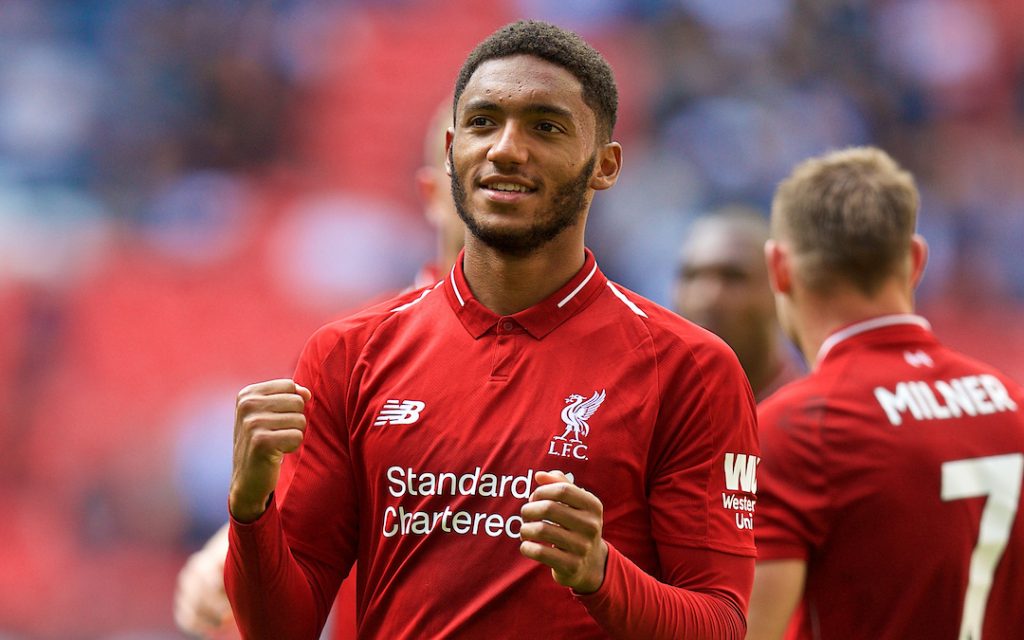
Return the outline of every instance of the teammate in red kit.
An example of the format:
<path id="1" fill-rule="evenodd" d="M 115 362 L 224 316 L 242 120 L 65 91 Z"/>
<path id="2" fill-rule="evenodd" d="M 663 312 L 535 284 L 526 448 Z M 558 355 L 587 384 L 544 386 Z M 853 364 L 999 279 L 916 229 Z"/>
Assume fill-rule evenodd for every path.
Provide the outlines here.
<path id="1" fill-rule="evenodd" d="M 425 216 L 435 232 L 436 242 L 435 262 L 424 265 L 416 276 L 414 288 L 433 285 L 448 274 L 463 246 L 465 227 L 455 209 L 445 165 L 445 137 L 452 118 L 452 106 L 449 100 L 438 107 L 428 126 L 424 146 L 423 165 L 415 172 L 415 183 L 423 204 Z M 223 572 L 228 546 L 228 526 L 227 522 L 201 549 L 191 555 L 179 573 L 174 601 L 174 618 L 180 629 L 192 636 L 217 640 L 237 638 L 238 634 L 224 588 Z M 356 637 L 354 576 L 350 575 L 341 587 L 332 610 L 330 636 L 331 640 L 350 640 Z M 278 489 L 280 493 L 294 465 L 296 455 L 286 457 L 284 477 Z"/>
<path id="2" fill-rule="evenodd" d="M 605 60 L 578 37 L 546 23 L 520 22 L 497 31 L 470 54 L 455 86 L 455 126 L 448 136 L 453 195 L 467 230 L 465 251 L 445 280 L 321 329 L 307 342 L 294 378 L 247 386 L 238 396 L 229 550 L 225 571 L 227 590 L 243 635 L 254 638 L 316 638 L 339 583 L 358 559 L 359 635 L 383 638 L 504 637 L 741 638 L 753 568 L 752 508 L 757 444 L 752 393 L 734 355 L 718 338 L 606 279 L 582 240 L 593 193 L 612 187 L 621 167 L 621 147 L 611 140 L 617 101 L 614 80 Z M 296 470 L 280 506 L 273 495 L 282 456 L 302 445 Z"/>
<path id="3" fill-rule="evenodd" d="M 1024 390 L 991 367 L 942 346 L 922 317 L 913 314 L 913 291 L 924 270 L 928 247 L 914 231 L 919 199 L 913 178 L 878 148 L 855 148 L 807 160 L 779 186 L 772 208 L 772 239 L 765 249 L 781 322 L 814 370 L 808 377 L 783 388 L 759 407 L 763 460 L 758 470 L 757 539 L 759 555 L 748 638 L 780 638 L 791 623 L 790 637 L 824 639 L 999 639 L 1020 637 L 1024 611 L 1024 510 L 1020 506 L 1024 471 Z M 800 614 L 790 623 L 791 613 L 801 602 Z"/>

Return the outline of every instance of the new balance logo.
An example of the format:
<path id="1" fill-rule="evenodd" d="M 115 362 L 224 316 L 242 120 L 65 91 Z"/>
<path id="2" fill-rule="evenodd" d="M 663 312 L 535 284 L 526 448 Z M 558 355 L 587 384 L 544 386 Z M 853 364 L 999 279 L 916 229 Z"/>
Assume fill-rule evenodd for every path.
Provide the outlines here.
<path id="1" fill-rule="evenodd" d="M 425 402 L 414 400 L 403 400 L 389 399 L 385 403 L 377 417 L 374 426 L 383 426 L 387 424 L 396 425 L 405 425 L 412 424 L 418 421 L 421 413 L 425 407 Z"/>
<path id="2" fill-rule="evenodd" d="M 757 493 L 756 468 L 761 458 L 747 454 L 725 453 L 725 480 L 727 490 L 732 491 L 742 490 L 744 492 Z"/>
<path id="3" fill-rule="evenodd" d="M 933 367 L 934 363 L 931 357 L 926 352 L 919 350 L 915 352 L 905 351 L 904 354 L 904 358 L 909 365 L 916 368 L 923 366 L 929 367 Z"/>

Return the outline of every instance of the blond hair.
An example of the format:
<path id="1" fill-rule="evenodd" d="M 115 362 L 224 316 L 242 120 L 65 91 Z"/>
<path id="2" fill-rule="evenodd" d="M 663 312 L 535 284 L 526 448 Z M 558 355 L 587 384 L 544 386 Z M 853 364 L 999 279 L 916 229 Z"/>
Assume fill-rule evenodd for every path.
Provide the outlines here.
<path id="1" fill-rule="evenodd" d="M 919 198 L 914 178 L 881 149 L 870 147 L 856 147 L 829 153 L 801 162 L 778 187 L 772 204 L 771 225 L 773 237 L 788 242 L 794 252 L 797 272 L 806 286 L 817 292 L 826 292 L 841 282 L 849 283 L 867 295 L 874 294 L 886 279 L 904 269 L 915 229 Z"/>

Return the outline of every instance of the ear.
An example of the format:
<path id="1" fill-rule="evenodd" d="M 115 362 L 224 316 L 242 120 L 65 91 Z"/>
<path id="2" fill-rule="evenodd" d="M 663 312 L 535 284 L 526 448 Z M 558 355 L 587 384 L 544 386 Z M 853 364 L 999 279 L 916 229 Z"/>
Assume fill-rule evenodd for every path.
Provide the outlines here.
<path id="1" fill-rule="evenodd" d="M 416 170 L 414 175 L 417 192 L 422 202 L 426 203 L 430 201 L 436 191 L 437 187 L 433 168 L 427 166 L 423 166 Z"/>
<path id="2" fill-rule="evenodd" d="M 588 184 L 593 190 L 605 190 L 612 187 L 616 182 L 620 172 L 622 163 L 622 148 L 618 142 L 610 142 L 601 146 L 598 152 L 594 171 Z"/>
<path id="3" fill-rule="evenodd" d="M 770 238 L 765 244 L 764 250 L 770 285 L 773 291 L 778 294 L 789 295 L 793 288 L 791 259 L 787 247 Z"/>
<path id="4" fill-rule="evenodd" d="M 911 249 L 910 253 L 911 261 L 911 279 L 910 281 L 912 289 L 917 287 L 924 274 L 927 262 L 929 251 L 928 245 L 924 238 L 917 234 L 913 234 L 911 241 Z"/>
<path id="5" fill-rule="evenodd" d="M 454 127 L 450 127 L 446 130 L 445 139 L 445 171 L 448 176 L 452 176 L 451 155 L 451 147 L 454 136 Z"/>

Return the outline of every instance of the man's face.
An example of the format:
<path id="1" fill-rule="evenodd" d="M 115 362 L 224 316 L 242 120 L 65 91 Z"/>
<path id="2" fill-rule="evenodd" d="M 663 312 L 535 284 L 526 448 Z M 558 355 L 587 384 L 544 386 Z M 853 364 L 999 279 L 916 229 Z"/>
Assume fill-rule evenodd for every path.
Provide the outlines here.
<path id="1" fill-rule="evenodd" d="M 760 348 L 775 329 L 774 301 L 768 281 L 761 242 L 742 229 L 726 223 L 709 220 L 697 225 L 688 241 L 685 253 L 678 272 L 675 289 L 675 309 L 683 316 L 720 336 L 739 354 L 742 361 L 749 350 Z"/>
<path id="2" fill-rule="evenodd" d="M 459 215 L 475 238 L 495 249 L 511 255 L 528 255 L 569 229 L 582 226 L 591 199 L 596 157 L 596 118 L 590 107 L 583 101 L 581 83 L 564 68 L 532 56 L 520 55 L 486 61 L 477 68 L 460 97 L 449 152 L 453 196 Z"/>

